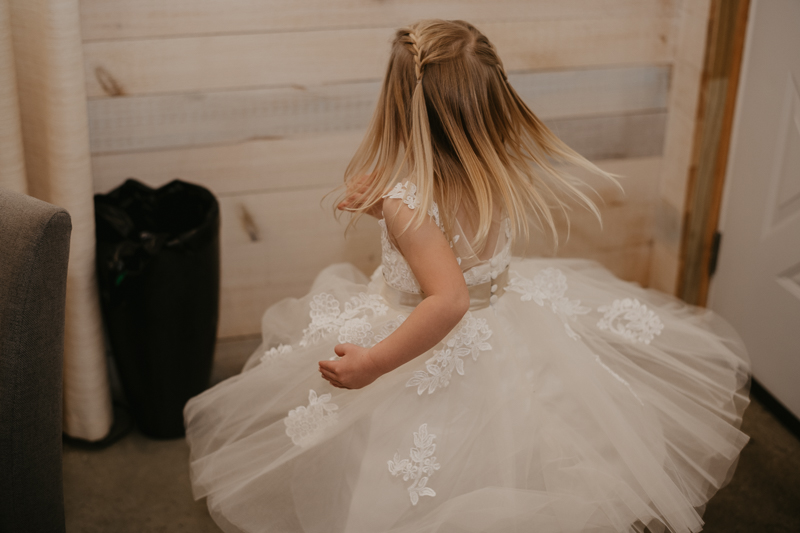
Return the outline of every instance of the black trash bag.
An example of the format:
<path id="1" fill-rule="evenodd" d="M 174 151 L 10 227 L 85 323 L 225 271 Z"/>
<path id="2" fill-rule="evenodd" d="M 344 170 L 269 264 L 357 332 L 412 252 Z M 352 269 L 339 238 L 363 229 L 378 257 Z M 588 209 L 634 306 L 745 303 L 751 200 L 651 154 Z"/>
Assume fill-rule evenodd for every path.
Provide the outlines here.
<path id="1" fill-rule="evenodd" d="M 97 240 L 97 269 L 103 318 L 122 387 L 134 419 L 143 433 L 154 438 L 176 438 L 184 435 L 182 411 L 187 400 L 209 387 L 217 331 L 220 283 L 219 205 L 213 194 L 203 187 L 175 180 L 156 190 L 129 178 L 124 184 L 107 194 L 94 196 Z"/>

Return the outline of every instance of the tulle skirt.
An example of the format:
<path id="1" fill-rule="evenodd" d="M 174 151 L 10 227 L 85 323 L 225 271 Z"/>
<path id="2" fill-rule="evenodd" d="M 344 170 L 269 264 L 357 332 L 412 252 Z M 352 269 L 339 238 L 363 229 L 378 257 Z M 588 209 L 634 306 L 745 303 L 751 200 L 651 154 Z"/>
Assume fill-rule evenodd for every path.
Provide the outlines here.
<path id="1" fill-rule="evenodd" d="M 263 343 L 240 373 L 190 400 L 184 410 L 194 497 L 206 499 L 213 518 L 225 532 L 404 533 L 441 532 L 513 532 L 700 531 L 705 502 L 731 478 L 739 452 L 749 438 L 738 429 L 748 400 L 749 362 L 743 344 L 731 327 L 713 312 L 684 304 L 673 297 L 618 279 L 594 261 L 563 259 L 514 259 L 503 294 L 486 307 L 471 310 L 438 346 L 358 391 L 332 388 L 318 373 L 318 361 L 334 357 L 333 346 L 344 341 L 370 346 L 390 334 L 412 310 L 386 298 L 380 269 L 371 280 L 349 264 L 332 265 L 319 274 L 308 296 L 275 303 L 263 316 Z"/>

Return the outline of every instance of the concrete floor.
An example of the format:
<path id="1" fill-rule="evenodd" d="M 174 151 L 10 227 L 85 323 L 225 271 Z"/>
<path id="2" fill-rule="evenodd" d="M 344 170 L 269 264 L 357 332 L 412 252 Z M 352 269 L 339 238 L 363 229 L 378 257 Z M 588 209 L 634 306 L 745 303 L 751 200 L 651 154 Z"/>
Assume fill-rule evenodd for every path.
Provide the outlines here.
<path id="1" fill-rule="evenodd" d="M 135 431 L 107 449 L 94 451 L 64 445 L 64 479 L 67 533 L 129 533 L 186 532 L 199 533 L 219 531 L 209 516 L 204 501 L 195 502 L 192 498 L 188 473 L 188 448 L 184 440 L 157 441 L 149 439 Z M 743 429 L 752 438 L 744 450 L 732 482 L 711 500 L 704 516 L 708 533 L 800 533 L 800 440 L 787 430 L 758 401 L 754 400 L 745 413 Z M 236 372 L 241 366 L 240 356 L 226 355 L 224 348 L 217 356 L 216 381 Z M 230 354 L 253 351 L 251 342 L 229 348 Z"/>

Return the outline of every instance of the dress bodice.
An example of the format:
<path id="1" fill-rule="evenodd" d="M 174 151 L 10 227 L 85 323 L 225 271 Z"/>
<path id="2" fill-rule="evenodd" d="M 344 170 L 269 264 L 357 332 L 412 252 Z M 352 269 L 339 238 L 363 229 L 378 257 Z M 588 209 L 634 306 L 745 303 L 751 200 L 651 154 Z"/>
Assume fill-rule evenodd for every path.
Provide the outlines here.
<path id="1" fill-rule="evenodd" d="M 504 216 L 500 222 L 500 228 L 493 255 L 487 259 L 481 259 L 473 249 L 460 224 L 456 221 L 453 235 L 445 234 L 460 266 L 468 287 L 485 283 L 495 278 L 508 267 L 511 260 L 511 241 L 510 220 Z M 407 261 L 391 240 L 384 219 L 380 219 L 382 254 L 382 273 L 387 285 L 406 293 L 421 294 L 421 289 Z M 383 197 L 399 199 L 410 209 L 418 208 L 420 203 L 416 196 L 416 184 L 405 182 L 399 183 Z M 428 212 L 440 229 L 445 231 L 440 219 L 438 206 L 434 201 Z"/>

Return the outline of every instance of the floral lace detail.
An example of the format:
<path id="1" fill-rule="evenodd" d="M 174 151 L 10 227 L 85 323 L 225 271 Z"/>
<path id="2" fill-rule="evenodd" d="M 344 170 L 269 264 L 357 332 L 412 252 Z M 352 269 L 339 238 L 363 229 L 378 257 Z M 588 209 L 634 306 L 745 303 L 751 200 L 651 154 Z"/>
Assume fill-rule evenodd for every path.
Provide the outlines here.
<path id="1" fill-rule="evenodd" d="M 541 306 L 549 305 L 552 311 L 562 319 L 566 331 L 569 337 L 577 340 L 581 338 L 569 325 L 568 320 L 575 321 L 577 315 L 590 313 L 591 309 L 580 305 L 580 300 L 570 300 L 564 295 L 568 288 L 566 276 L 558 269 L 550 267 L 537 273 L 532 280 L 522 277 L 516 272 L 511 272 L 514 276 L 506 287 L 506 291 L 513 291 L 521 294 L 521 301 L 534 301 Z"/>
<path id="2" fill-rule="evenodd" d="M 418 432 L 414 432 L 414 447 L 410 449 L 410 459 L 400 459 L 399 453 L 395 453 L 393 460 L 388 461 L 389 472 L 394 476 L 402 475 L 404 481 L 413 480 L 413 484 L 407 488 L 412 505 L 417 505 L 421 496 L 436 496 L 436 492 L 431 488 L 427 486 L 428 478 L 442 466 L 436 462 L 436 458 L 433 454 L 437 445 L 432 442 L 436 436 L 427 432 L 427 424 L 422 424 L 419 428 Z"/>
<path id="3" fill-rule="evenodd" d="M 372 331 L 372 326 L 366 317 L 357 317 L 346 321 L 339 330 L 338 343 L 350 343 L 365 347 L 371 344 L 374 335 Z"/>
<path id="4" fill-rule="evenodd" d="M 421 202 L 416 196 L 416 192 L 417 188 L 415 183 L 403 182 L 397 183 L 390 192 L 382 197 L 387 198 L 400 199 L 412 210 L 419 206 Z"/>
<path id="5" fill-rule="evenodd" d="M 337 405 L 330 402 L 331 394 L 324 394 L 318 397 L 313 388 L 309 393 L 309 405 L 298 407 L 289 411 L 288 415 L 284 420 L 286 427 L 286 433 L 292 440 L 293 444 L 306 448 L 318 442 L 324 431 L 338 421 L 338 414 L 333 412 L 339 409 Z"/>
<path id="6" fill-rule="evenodd" d="M 445 343 L 443 349 L 433 351 L 433 357 L 426 361 L 427 371 L 416 371 L 406 384 L 406 387 L 417 387 L 417 393 L 421 396 L 426 389 L 430 395 L 440 386 L 444 387 L 448 386 L 454 369 L 459 375 L 464 375 L 464 356 L 471 355 L 473 360 L 477 360 L 481 351 L 491 350 L 491 346 L 487 341 L 492 334 L 485 318 L 474 318 L 468 311 L 456 329 L 456 333 Z"/>
<path id="7" fill-rule="evenodd" d="M 601 306 L 597 310 L 604 313 L 604 317 L 597 323 L 597 327 L 602 330 L 608 330 L 634 342 L 641 342 L 649 345 L 656 335 L 660 335 L 664 326 L 659 316 L 636 299 L 626 298 L 621 300 L 616 298 L 610 306 Z"/>
<path id="8" fill-rule="evenodd" d="M 380 342 L 386 338 L 392 333 L 404 322 L 407 317 L 404 315 L 398 315 L 396 319 L 392 320 L 385 324 L 374 338 L 374 345 Z"/>
<path id="9" fill-rule="evenodd" d="M 304 329 L 302 338 L 299 344 L 304 347 L 319 341 L 327 333 L 338 331 L 340 342 L 350 342 L 364 346 L 372 340 L 371 326 L 366 319 L 365 313 L 370 310 L 373 316 L 384 316 L 389 309 L 380 295 L 362 293 L 346 302 L 344 311 L 340 311 L 340 304 L 338 300 L 328 293 L 321 293 L 312 297 L 310 314 L 311 322 L 308 327 Z"/>
<path id="10" fill-rule="evenodd" d="M 416 196 L 417 187 L 414 183 L 406 182 L 397 183 L 390 192 L 383 196 L 383 198 L 401 199 L 411 210 L 416 209 L 422 203 Z M 433 218 L 437 226 L 441 229 L 440 215 L 437 203 L 433 201 L 431 206 L 428 210 L 428 215 Z"/>
<path id="11" fill-rule="evenodd" d="M 402 255 L 390 242 L 386 225 L 384 220 L 379 220 L 379 224 L 381 228 L 382 266 L 382 271 L 385 280 L 390 286 L 402 291 L 417 294 L 421 293 L 421 289 L 410 267 L 405 259 Z"/>
<path id="12" fill-rule="evenodd" d="M 494 279 L 510 265 L 511 261 L 511 236 L 510 221 L 506 218 L 503 222 L 503 229 L 505 233 L 506 241 L 501 251 L 486 262 L 475 266 L 464 272 L 464 275 L 467 286 L 472 286 L 487 282 Z M 455 238 L 453 242 L 458 242 Z M 456 235 L 456 238 L 460 236 Z"/>
<path id="13" fill-rule="evenodd" d="M 278 346 L 267 350 L 261 358 L 261 363 L 268 363 L 280 358 L 284 358 L 288 354 L 292 353 L 292 346 L 290 345 L 279 344 Z"/>
<path id="14" fill-rule="evenodd" d="M 417 294 L 421 293 L 421 289 L 410 267 L 405 259 L 390 241 L 387 227 L 384 219 L 380 219 L 383 273 L 386 281 L 389 285 L 402 291 Z M 411 209 L 415 209 L 422 203 L 416 196 L 416 185 L 407 181 L 396 184 L 392 190 L 382 197 L 400 199 Z M 433 218 L 437 226 L 443 230 L 441 223 L 439 209 L 435 201 L 428 210 L 428 214 Z"/>
<path id="15" fill-rule="evenodd" d="M 443 229 L 440 219 L 440 215 L 438 205 L 436 202 L 432 202 L 432 204 L 428 211 L 429 216 L 433 218 L 437 226 L 441 229 Z"/>

